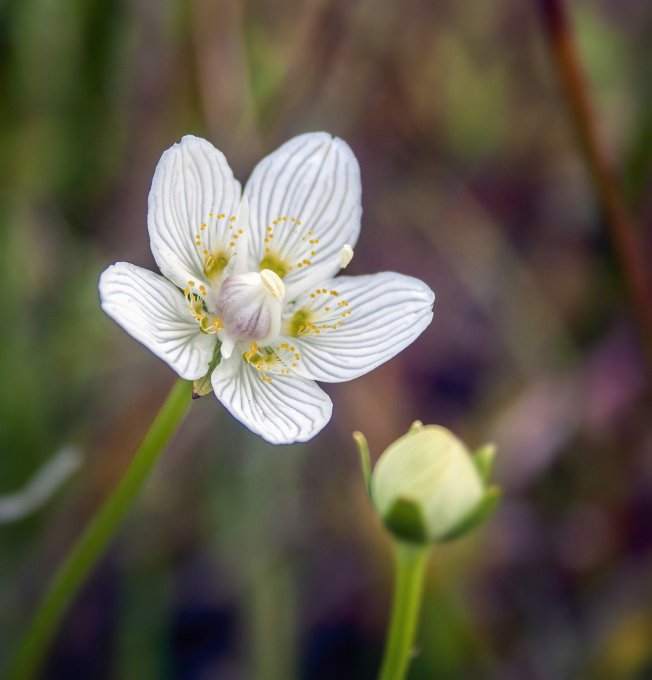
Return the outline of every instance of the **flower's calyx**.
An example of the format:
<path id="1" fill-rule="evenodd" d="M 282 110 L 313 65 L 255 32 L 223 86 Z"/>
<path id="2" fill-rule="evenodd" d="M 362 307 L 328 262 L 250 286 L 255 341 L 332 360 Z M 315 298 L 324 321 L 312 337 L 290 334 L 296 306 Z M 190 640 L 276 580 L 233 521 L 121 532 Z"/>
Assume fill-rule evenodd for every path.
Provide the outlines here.
<path id="1" fill-rule="evenodd" d="M 359 447 L 366 483 L 372 502 L 384 525 L 395 538 L 401 541 L 420 545 L 449 541 L 464 535 L 484 521 L 494 510 L 500 497 L 499 488 L 488 485 L 487 479 L 495 451 L 492 446 L 484 446 L 472 457 L 461 441 L 445 428 L 432 425 L 424 426 L 417 420 L 406 434 L 391 445 L 381 456 L 372 473 L 366 441 L 361 433 L 355 433 L 354 437 Z"/>
<path id="2" fill-rule="evenodd" d="M 212 359 L 209 364 L 207 373 L 202 377 L 193 381 L 193 387 L 192 398 L 197 399 L 210 393 L 213 391 L 211 380 L 211 377 L 214 370 L 220 362 L 221 358 L 221 343 L 217 340 L 214 350 Z"/>

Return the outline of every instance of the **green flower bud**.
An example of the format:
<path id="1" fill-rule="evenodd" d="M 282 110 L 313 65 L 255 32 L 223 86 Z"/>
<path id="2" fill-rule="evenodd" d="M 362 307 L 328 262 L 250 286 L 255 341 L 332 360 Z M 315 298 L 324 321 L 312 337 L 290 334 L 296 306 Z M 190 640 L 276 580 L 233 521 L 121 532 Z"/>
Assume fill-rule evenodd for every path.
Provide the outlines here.
<path id="1" fill-rule="evenodd" d="M 373 504 L 387 529 L 399 540 L 422 544 L 450 540 L 464 534 L 487 517 L 495 507 L 499 497 L 496 487 L 488 488 L 486 479 L 490 471 L 494 453 L 493 446 L 485 446 L 473 458 L 463 443 L 447 429 L 434 425 L 425 426 L 416 421 L 408 433 L 389 446 L 379 459 L 371 475 L 368 486 Z M 367 445 L 360 433 L 355 434 L 364 464 L 363 446 Z"/>

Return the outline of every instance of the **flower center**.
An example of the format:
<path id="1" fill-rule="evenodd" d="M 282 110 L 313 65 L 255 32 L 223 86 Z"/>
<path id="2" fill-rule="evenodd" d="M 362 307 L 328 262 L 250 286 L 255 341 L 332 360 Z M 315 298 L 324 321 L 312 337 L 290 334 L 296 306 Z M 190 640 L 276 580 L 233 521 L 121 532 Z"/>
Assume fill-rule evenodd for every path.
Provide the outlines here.
<path id="1" fill-rule="evenodd" d="M 282 305 L 285 289 L 283 282 L 273 270 L 265 269 L 260 272 L 250 272 L 243 274 L 235 274 L 227 277 L 222 284 L 215 302 L 215 313 L 220 319 L 226 333 L 232 341 L 253 341 L 265 344 L 271 341 L 279 334 L 281 323 Z"/>

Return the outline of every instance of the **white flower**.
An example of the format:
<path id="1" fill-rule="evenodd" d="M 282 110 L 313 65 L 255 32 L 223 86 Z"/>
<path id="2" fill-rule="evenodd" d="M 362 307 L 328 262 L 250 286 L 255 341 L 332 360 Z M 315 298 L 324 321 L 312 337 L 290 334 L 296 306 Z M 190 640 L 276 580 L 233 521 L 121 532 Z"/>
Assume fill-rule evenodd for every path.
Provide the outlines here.
<path id="1" fill-rule="evenodd" d="M 344 142 L 325 133 L 311 133 L 295 137 L 259 163 L 243 191 L 222 154 L 205 140 L 188 135 L 163 154 L 155 173 L 149 198 L 148 223 L 152 252 L 163 276 L 127 263 L 116 263 L 103 272 L 99 284 L 102 308 L 129 333 L 189 381 L 203 378 L 219 358 L 210 378 L 215 395 L 238 420 L 273 444 L 309 440 L 325 426 L 333 412 L 331 400 L 314 381 L 339 382 L 359 377 L 389 359 L 413 341 L 431 321 L 434 294 L 421 280 L 391 272 L 355 277 L 334 277 L 351 260 L 360 229 L 361 208 L 359 167 L 351 150 Z"/>

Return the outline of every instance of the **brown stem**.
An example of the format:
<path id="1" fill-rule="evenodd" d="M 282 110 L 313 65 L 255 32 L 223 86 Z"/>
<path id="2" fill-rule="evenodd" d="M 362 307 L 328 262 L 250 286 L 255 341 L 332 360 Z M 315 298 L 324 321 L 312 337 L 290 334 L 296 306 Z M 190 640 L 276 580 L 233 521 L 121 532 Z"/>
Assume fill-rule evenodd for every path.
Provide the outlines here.
<path id="1" fill-rule="evenodd" d="M 563 0 L 538 0 L 545 30 L 554 62 L 560 78 L 572 121 L 576 129 L 593 185 L 600 202 L 613 248 L 621 269 L 631 306 L 639 326 L 648 355 L 652 362 L 652 301 L 644 260 L 635 225 L 623 197 L 616 174 L 599 137 L 594 117 L 587 84 L 582 71 L 574 34 Z"/>

